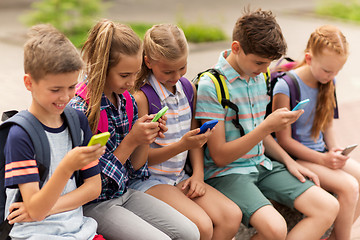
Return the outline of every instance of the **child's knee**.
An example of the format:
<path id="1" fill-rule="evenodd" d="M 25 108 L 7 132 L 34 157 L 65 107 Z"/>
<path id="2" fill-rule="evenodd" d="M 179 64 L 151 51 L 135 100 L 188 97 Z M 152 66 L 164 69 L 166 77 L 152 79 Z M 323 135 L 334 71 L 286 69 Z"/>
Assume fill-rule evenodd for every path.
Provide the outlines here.
<path id="1" fill-rule="evenodd" d="M 265 239 L 270 240 L 277 240 L 286 239 L 287 233 L 287 225 L 285 221 L 285 220 L 282 222 L 271 222 L 267 227 L 265 231 L 261 233 L 264 237 Z"/>
<path id="2" fill-rule="evenodd" d="M 227 208 L 222 216 L 224 217 L 221 219 L 220 220 L 220 224 L 224 226 L 224 227 L 228 229 L 228 231 L 234 232 L 236 233 L 240 227 L 242 218 L 242 213 L 239 207 L 235 204 L 228 207 Z"/>
<path id="3" fill-rule="evenodd" d="M 196 224 L 200 233 L 201 239 L 211 239 L 213 234 L 213 225 L 212 221 L 208 215 L 203 215 L 200 217 L 198 217 Z"/>
<path id="4" fill-rule="evenodd" d="M 343 186 L 340 191 L 338 198 L 342 198 L 343 197 L 347 200 L 351 202 L 357 202 L 357 201 L 359 197 L 359 183 L 355 177 L 349 176 L 344 183 Z"/>

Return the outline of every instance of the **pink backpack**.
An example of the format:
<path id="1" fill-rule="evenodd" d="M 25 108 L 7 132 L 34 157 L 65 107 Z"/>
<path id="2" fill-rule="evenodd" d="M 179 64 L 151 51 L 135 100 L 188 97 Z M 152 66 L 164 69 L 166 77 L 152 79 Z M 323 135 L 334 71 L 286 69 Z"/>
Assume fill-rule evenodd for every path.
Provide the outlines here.
<path id="1" fill-rule="evenodd" d="M 129 92 L 125 91 L 123 94 L 126 100 L 126 107 L 125 105 L 127 116 L 128 116 L 129 126 L 129 131 L 131 130 L 134 112 L 133 114 L 133 106 L 131 97 Z M 107 132 L 108 130 L 108 120 L 107 115 L 105 109 L 100 111 L 100 116 L 98 126 L 97 128 L 98 132 Z M 80 83 L 76 85 L 76 94 L 84 99 L 86 99 L 87 92 L 87 85 L 83 82 Z M 88 102 L 90 101 L 86 100 L 87 104 L 90 103 Z"/>

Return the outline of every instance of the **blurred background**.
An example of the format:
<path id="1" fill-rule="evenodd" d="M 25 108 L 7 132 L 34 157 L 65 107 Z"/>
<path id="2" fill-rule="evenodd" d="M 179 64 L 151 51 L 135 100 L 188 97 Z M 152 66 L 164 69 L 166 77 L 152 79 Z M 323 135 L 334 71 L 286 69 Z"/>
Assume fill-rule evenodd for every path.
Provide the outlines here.
<path id="1" fill-rule="evenodd" d="M 170 0 L 45 0 L 0 0 L 0 112 L 13 109 L 22 110 L 29 106 L 31 98 L 30 94 L 23 85 L 23 45 L 26 39 L 26 32 L 28 27 L 38 21 L 51 22 L 64 32 L 80 48 L 88 30 L 99 18 L 106 18 L 130 25 L 141 35 L 151 25 L 159 23 L 174 23 L 179 25 L 184 31 L 189 41 L 190 51 L 188 62 L 188 73 L 184 76 L 190 79 L 195 77 L 197 73 L 210 67 L 217 62 L 220 51 L 230 48 L 232 29 L 236 20 L 241 16 L 245 8 L 255 9 L 260 8 L 273 11 L 276 16 L 288 44 L 288 56 L 296 60 L 301 60 L 305 46 L 311 32 L 317 27 L 324 24 L 332 24 L 338 26 L 347 38 L 350 46 L 350 55 L 347 62 L 337 78 L 337 94 L 340 111 L 340 119 L 335 121 L 335 127 L 339 142 L 341 146 L 359 143 L 360 125 L 360 82 L 358 68 L 360 68 L 360 24 L 360 0 L 326 1 L 305 0 L 301 1 L 276 0 Z M 360 225 L 356 224 L 352 239 L 360 239 Z M 360 160 L 360 147 L 351 153 L 352 157 Z"/>

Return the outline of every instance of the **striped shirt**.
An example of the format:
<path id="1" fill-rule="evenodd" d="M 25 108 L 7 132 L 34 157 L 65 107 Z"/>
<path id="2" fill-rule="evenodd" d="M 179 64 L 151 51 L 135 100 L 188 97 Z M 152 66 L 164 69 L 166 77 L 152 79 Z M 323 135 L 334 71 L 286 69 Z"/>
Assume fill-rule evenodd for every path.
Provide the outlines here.
<path id="1" fill-rule="evenodd" d="M 226 60 L 231 50 L 228 50 L 221 53 L 218 62 L 214 67 L 224 75 L 225 81 L 229 91 L 230 100 L 238 106 L 239 110 L 239 119 L 240 123 L 244 129 L 246 134 L 250 132 L 258 126 L 263 121 L 269 99 L 263 74 L 258 75 L 254 78 L 250 78 L 248 82 L 239 75 Z M 236 112 L 229 108 L 224 109 L 218 100 L 215 86 L 211 79 L 205 75 L 199 81 L 197 102 L 196 107 L 196 119 L 216 119 L 221 121 L 225 121 L 225 133 L 226 143 L 240 138 L 240 131 L 233 125 L 232 120 L 236 118 Z M 264 149 L 262 140 L 246 154 L 224 167 L 217 167 L 211 158 L 208 149 L 205 150 L 205 179 L 232 174 L 248 174 L 254 172 L 258 172 L 256 167 L 259 163 L 271 171 L 272 163 L 264 154 Z"/>
<path id="2" fill-rule="evenodd" d="M 113 105 L 107 97 L 103 93 L 102 97 L 100 110 L 105 109 L 108 117 L 108 130 L 111 135 L 106 145 L 105 154 L 99 159 L 102 172 L 102 192 L 96 201 L 102 201 L 107 200 L 121 196 L 126 192 L 129 179 L 138 178 L 144 179 L 150 176 L 147 166 L 147 163 L 142 167 L 136 171 L 132 167 L 130 157 L 126 162 L 124 166 L 113 153 L 125 137 L 129 132 L 129 124 L 128 117 L 126 113 L 126 98 L 121 94 L 117 96 L 118 108 Z M 88 105 L 80 96 L 76 96 L 68 103 L 74 108 L 86 112 Z M 135 123 L 138 118 L 138 111 L 135 99 L 131 96 L 134 108 L 134 113 L 132 125 Z"/>
<path id="3" fill-rule="evenodd" d="M 179 141 L 183 136 L 186 133 L 190 130 L 192 115 L 188 99 L 185 94 L 181 83 L 178 81 L 175 86 L 176 90 L 174 94 L 168 90 L 152 75 L 148 78 L 150 84 L 158 95 L 160 99 L 161 107 L 168 106 L 168 111 L 166 112 L 167 120 L 166 124 L 168 128 L 168 131 L 164 133 L 165 138 L 157 138 L 155 142 L 149 146 L 153 148 L 159 148 L 168 146 Z M 178 181 L 184 177 L 184 170 L 183 170 L 187 157 L 188 151 L 184 151 L 162 163 L 156 165 L 148 166 L 152 176 L 153 175 L 167 176 L 168 184 L 178 183 Z"/>

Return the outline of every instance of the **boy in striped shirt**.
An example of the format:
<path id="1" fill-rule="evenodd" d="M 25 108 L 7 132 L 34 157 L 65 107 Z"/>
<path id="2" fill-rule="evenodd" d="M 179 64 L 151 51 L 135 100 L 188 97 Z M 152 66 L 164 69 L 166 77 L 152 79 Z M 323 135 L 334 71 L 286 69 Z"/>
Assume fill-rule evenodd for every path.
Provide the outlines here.
<path id="1" fill-rule="evenodd" d="M 229 108 L 223 108 L 217 97 L 215 86 L 211 79 L 205 75 L 199 81 L 196 109 L 196 118 L 204 122 L 214 119 L 219 121 L 213 133 L 209 138 L 205 155 L 205 176 L 206 182 L 220 191 L 236 203 L 243 212 L 242 222 L 248 226 L 252 225 L 257 231 L 252 239 L 285 239 L 286 237 L 296 239 L 319 239 L 331 225 L 335 218 L 338 210 L 338 203 L 336 199 L 318 186 L 319 182 L 317 176 L 294 161 L 277 143 L 272 137 L 270 133 L 287 126 L 295 121 L 302 114 L 302 110 L 292 112 L 285 109 L 280 109 L 272 113 L 264 120 L 267 105 L 269 99 L 263 74 L 273 60 L 279 59 L 286 51 L 286 44 L 280 28 L 271 12 L 260 9 L 252 12 L 246 12 L 243 17 L 239 18 L 233 30 L 233 40 L 230 49 L 222 52 L 217 64 L 213 67 L 223 75 L 230 94 L 230 100 L 239 107 L 239 121 L 245 131 L 245 135 L 241 136 L 238 129 L 234 126 L 235 112 Z M 271 204 L 268 198 L 298 210 L 306 216 L 288 234 L 285 220 Z"/>

